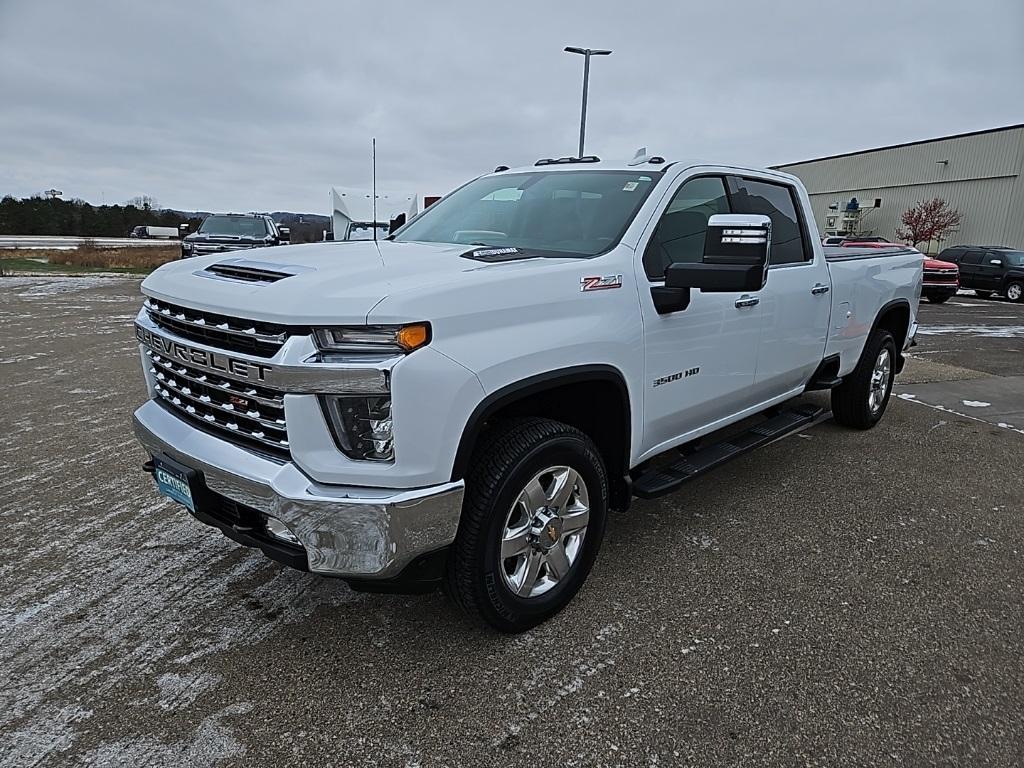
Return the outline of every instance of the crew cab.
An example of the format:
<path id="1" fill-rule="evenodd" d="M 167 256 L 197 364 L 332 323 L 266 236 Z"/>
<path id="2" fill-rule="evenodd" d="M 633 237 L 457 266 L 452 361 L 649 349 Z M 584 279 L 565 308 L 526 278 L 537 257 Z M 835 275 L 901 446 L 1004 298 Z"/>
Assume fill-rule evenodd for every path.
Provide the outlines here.
<path id="1" fill-rule="evenodd" d="M 276 246 L 288 244 L 290 238 L 289 227 L 279 227 L 270 216 L 258 214 L 213 214 L 204 219 L 197 231 L 183 238 L 181 257 L 186 258 L 252 248 Z"/>
<path id="2" fill-rule="evenodd" d="M 1004 246 L 953 246 L 940 254 L 940 258 L 955 263 L 959 268 L 961 286 L 972 289 L 979 297 L 987 298 L 994 293 L 1001 294 L 1011 301 L 1018 302 L 1024 301 L 1024 251 L 1018 250 Z"/>
<path id="3" fill-rule="evenodd" d="M 643 156 L 626 165 L 573 157 L 487 174 L 468 182 L 381 240 L 336 247 L 328 242 L 231 255 L 214 254 L 165 265 L 146 278 L 135 331 L 150 398 L 134 413 L 134 427 L 160 491 L 235 540 L 296 568 L 344 579 L 357 589 L 415 591 L 443 587 L 468 613 L 502 632 L 520 632 L 555 614 L 578 592 L 598 554 L 609 510 L 627 510 L 632 499 L 662 496 L 730 459 L 815 423 L 828 414 L 798 397 L 809 390 L 831 390 L 831 414 L 839 424 L 866 430 L 881 420 L 913 336 L 922 285 L 922 254 L 908 247 L 822 249 L 807 195 L 798 178 L 780 172 Z"/>

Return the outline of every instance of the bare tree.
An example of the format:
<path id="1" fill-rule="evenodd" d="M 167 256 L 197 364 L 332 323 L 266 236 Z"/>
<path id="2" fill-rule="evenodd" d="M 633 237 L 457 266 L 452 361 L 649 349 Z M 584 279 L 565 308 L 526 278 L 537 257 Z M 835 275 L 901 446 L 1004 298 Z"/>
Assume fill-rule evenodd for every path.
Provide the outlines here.
<path id="1" fill-rule="evenodd" d="M 946 233 L 960 225 L 961 219 L 959 211 L 950 207 L 946 201 L 940 198 L 935 198 L 929 201 L 918 202 L 915 206 L 904 212 L 901 218 L 904 228 L 896 231 L 897 238 L 909 242 L 915 247 L 920 243 L 941 240 Z"/>
<path id="2" fill-rule="evenodd" d="M 140 195 L 132 198 L 126 201 L 126 205 L 135 207 L 146 211 L 158 209 L 159 205 L 155 198 L 147 195 Z"/>

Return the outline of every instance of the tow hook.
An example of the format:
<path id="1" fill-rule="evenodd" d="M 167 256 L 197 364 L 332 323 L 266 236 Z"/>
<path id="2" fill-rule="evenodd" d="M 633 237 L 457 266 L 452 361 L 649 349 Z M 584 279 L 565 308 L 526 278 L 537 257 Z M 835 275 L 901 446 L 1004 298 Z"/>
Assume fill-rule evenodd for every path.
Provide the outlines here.
<path id="1" fill-rule="evenodd" d="M 155 470 L 155 462 L 151 459 L 144 462 L 142 466 L 143 471 L 149 474 L 154 474 Z"/>

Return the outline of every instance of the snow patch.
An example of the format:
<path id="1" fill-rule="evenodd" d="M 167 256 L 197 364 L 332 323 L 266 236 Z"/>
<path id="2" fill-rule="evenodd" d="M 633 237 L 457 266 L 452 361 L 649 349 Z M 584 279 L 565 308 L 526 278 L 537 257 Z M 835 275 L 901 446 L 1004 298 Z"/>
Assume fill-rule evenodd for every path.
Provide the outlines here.
<path id="1" fill-rule="evenodd" d="M 967 400 L 962 400 L 962 405 L 969 407 L 987 407 L 991 406 L 991 403 L 983 401 Z"/>

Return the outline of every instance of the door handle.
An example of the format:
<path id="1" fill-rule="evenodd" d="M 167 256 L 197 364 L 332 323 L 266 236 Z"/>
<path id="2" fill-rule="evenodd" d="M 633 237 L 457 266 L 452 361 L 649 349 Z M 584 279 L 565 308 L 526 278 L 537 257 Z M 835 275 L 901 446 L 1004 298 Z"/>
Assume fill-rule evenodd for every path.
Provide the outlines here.
<path id="1" fill-rule="evenodd" d="M 735 301 L 735 307 L 738 308 L 752 307 L 758 305 L 760 300 L 759 297 L 743 296 Z"/>
<path id="2" fill-rule="evenodd" d="M 826 293 L 831 289 L 828 285 L 817 283 L 811 290 L 812 295 L 821 295 Z"/>

